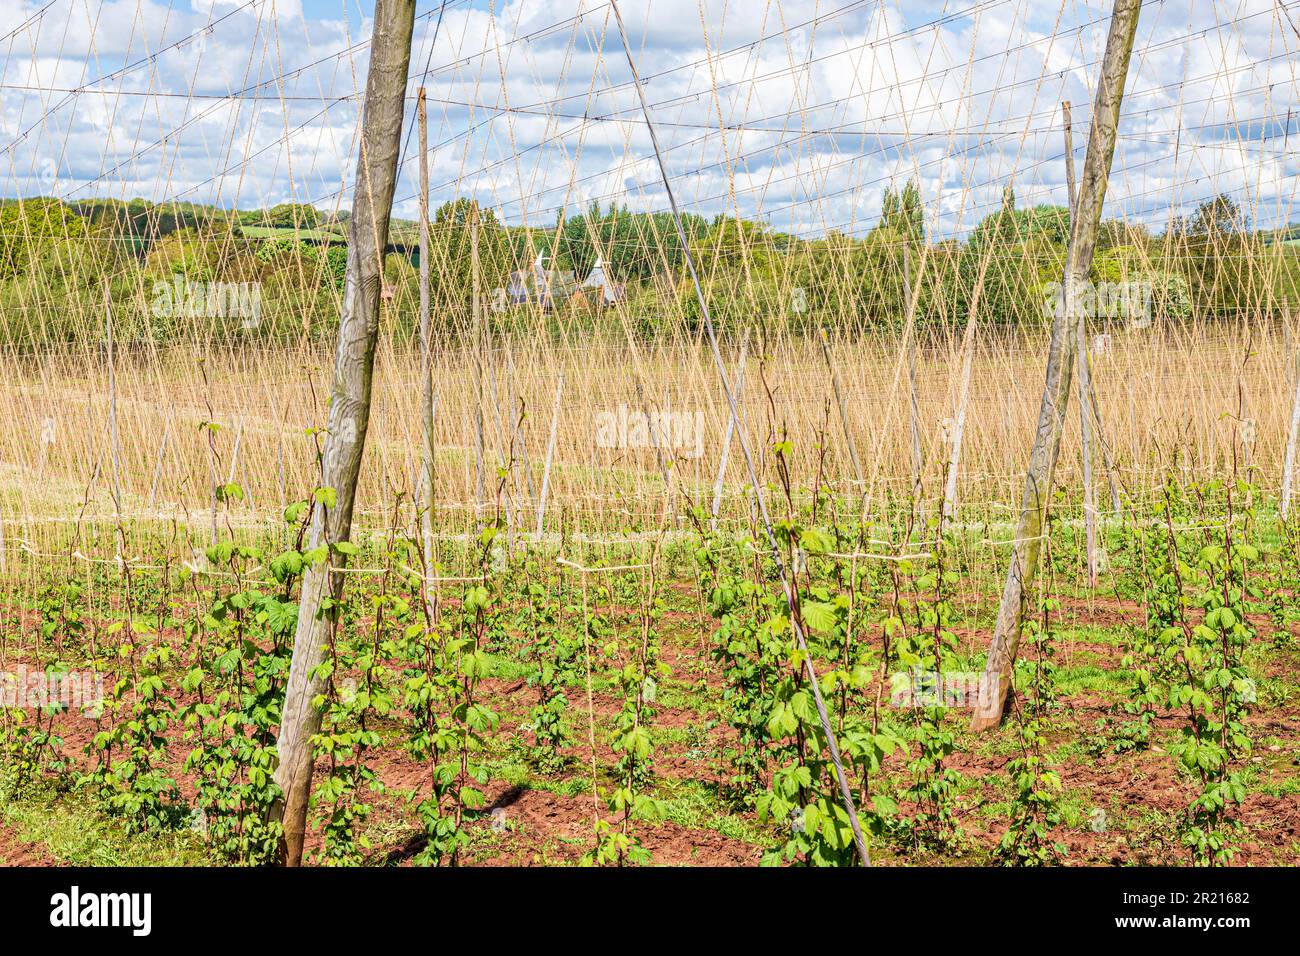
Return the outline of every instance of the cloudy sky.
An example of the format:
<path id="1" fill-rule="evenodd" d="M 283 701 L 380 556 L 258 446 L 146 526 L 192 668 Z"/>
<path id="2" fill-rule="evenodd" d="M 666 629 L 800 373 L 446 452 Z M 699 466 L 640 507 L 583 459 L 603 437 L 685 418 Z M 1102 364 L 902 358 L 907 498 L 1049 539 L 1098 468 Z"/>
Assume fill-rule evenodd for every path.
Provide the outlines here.
<path id="1" fill-rule="evenodd" d="M 1061 100 L 1073 102 L 1076 160 L 1080 164 L 1111 3 L 1084 0 L 621 0 L 623 11 L 679 200 L 691 211 L 765 217 L 773 226 L 813 237 L 831 228 L 861 233 L 876 220 L 885 188 L 918 178 L 934 235 L 962 234 L 994 208 L 1010 182 L 1021 204 L 1065 200 Z M 285 201 L 310 202 L 325 210 L 348 208 L 374 0 L 0 0 L 0 195 L 196 200 L 249 209 Z M 416 87 L 429 91 L 432 202 L 472 194 L 512 223 L 553 224 L 558 211 L 616 202 L 641 210 L 667 205 L 610 6 L 601 0 L 419 0 L 397 215 L 415 217 L 416 150 L 411 128 Z M 1139 26 L 1107 211 L 1158 226 L 1218 192 L 1230 193 L 1262 227 L 1300 220 L 1294 204 L 1300 174 L 1300 0 L 1147 0 Z"/>

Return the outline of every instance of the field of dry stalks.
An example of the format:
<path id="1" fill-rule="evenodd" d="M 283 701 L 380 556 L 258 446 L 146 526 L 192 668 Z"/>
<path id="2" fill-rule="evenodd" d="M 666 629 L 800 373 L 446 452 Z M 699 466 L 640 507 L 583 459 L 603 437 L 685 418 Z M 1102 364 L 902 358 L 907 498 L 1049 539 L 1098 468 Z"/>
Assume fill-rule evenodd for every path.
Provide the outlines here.
<path id="1" fill-rule="evenodd" d="M 328 392 L 330 355 L 315 351 L 224 346 L 118 350 L 110 382 L 105 348 L 0 355 L 0 467 L 5 471 L 0 520 L 35 543 L 42 522 L 121 515 L 199 520 L 210 507 L 213 478 L 241 484 L 245 498 L 222 505 L 223 517 L 240 523 L 277 512 L 311 488 Z M 519 529 L 534 529 L 550 432 L 556 430 L 547 509 L 555 519 L 565 509 L 598 528 L 655 513 L 668 458 L 682 487 L 707 499 L 717 476 L 729 417 L 710 357 L 702 342 L 598 339 L 552 343 L 498 340 L 485 352 L 448 345 L 434 357 L 439 508 L 472 509 L 478 486 L 479 412 L 481 408 L 485 508 L 498 465 L 513 463 L 506 499 Z M 1292 404 L 1295 333 L 1282 324 L 1159 324 L 1094 334 L 1091 361 L 1104 438 L 1119 486 L 1133 496 L 1148 496 L 1172 471 L 1188 482 L 1251 466 L 1260 487 L 1278 488 Z M 910 379 L 905 347 L 896 336 L 831 340 L 829 351 L 848 414 L 843 422 L 825 355 L 817 340 L 785 337 L 748 344 L 741 403 L 747 437 L 760 450 L 784 436 L 791 439 L 793 480 L 806 490 L 813 482 L 876 501 L 911 488 Z M 1010 506 L 1018 501 L 1043 378 L 1042 331 L 977 341 L 970 374 L 969 409 L 957 482 L 959 505 Z M 398 492 L 410 503 L 418 489 L 419 355 L 392 343 L 380 351 L 358 510 L 373 527 L 385 522 Z M 961 378 L 960 338 L 922 340 L 914 366 L 925 497 L 942 497 Z M 1064 494 L 1078 497 L 1080 482 L 1076 400 L 1057 473 Z M 662 411 L 677 430 L 656 450 L 655 434 L 619 436 L 617 422 Z M 743 501 L 745 463 L 738 452 L 728 455 L 724 501 Z M 742 350 L 738 336 L 723 349 L 734 376 Z M 845 440 L 855 445 L 863 474 L 856 474 Z"/>

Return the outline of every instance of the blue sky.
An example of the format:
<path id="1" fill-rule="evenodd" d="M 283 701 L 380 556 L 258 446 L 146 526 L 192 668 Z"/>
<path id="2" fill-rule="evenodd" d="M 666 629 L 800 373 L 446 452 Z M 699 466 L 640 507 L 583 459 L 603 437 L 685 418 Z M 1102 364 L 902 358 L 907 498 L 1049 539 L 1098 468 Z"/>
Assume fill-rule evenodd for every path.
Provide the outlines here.
<path id="1" fill-rule="evenodd" d="M 883 190 L 912 176 L 919 181 L 934 235 L 961 234 L 995 207 L 1009 182 L 1022 203 L 1065 200 L 1060 100 L 1074 103 L 1076 157 L 1081 160 L 1109 4 L 1071 0 L 952 0 L 948 3 L 812 0 L 621 0 L 679 199 L 694 212 L 764 217 L 777 227 L 812 236 L 833 229 L 861 233 L 876 220 Z M 175 198 L 251 207 L 290 200 L 346 209 L 350 193 L 359 97 L 365 78 L 370 3 L 317 0 L 58 0 L 33 19 L 48 0 L 0 0 L 0 134 L 3 194 Z M 512 222 L 545 225 L 594 201 L 657 210 L 665 201 L 607 3 L 602 0 L 450 0 L 434 45 L 439 0 L 418 3 L 410 93 L 423 81 L 430 98 L 432 200 L 471 194 Z M 1291 221 L 1300 171 L 1297 165 L 1299 41 L 1283 14 L 1300 23 L 1300 3 L 1248 0 L 1232 4 L 1169 1 L 1144 6 L 1107 212 L 1159 225 L 1217 192 L 1230 192 L 1260 225 Z M 414 215 L 414 146 L 405 151 L 396 212 Z"/>

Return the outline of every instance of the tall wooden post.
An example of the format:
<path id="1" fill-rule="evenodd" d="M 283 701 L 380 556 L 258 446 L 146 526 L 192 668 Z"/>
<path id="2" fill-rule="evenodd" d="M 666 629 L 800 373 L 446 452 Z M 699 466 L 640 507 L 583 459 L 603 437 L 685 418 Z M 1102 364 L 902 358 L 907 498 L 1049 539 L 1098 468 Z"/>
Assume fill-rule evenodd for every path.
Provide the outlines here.
<path id="1" fill-rule="evenodd" d="M 316 673 L 324 659 L 330 631 L 336 624 L 334 612 L 321 606 L 326 598 L 340 599 L 344 576 L 337 571 L 347 560 L 334 546 L 350 537 L 355 498 L 369 420 L 385 250 L 395 184 L 416 0 L 375 0 L 373 32 L 349 236 L 345 284 L 336 351 L 327 433 L 322 456 L 322 482 L 334 492 L 333 508 L 317 502 L 312 513 L 309 548 L 329 547 L 327 559 L 309 568 L 304 574 L 294 644 L 278 738 L 279 764 L 274 777 L 283 794 L 275 810 L 283 824 L 280 862 L 293 867 L 301 863 L 313 768 L 312 737 L 320 730 L 321 714 L 314 702 L 323 685 Z"/>
<path id="2" fill-rule="evenodd" d="M 1071 229 L 1074 221 L 1076 199 L 1076 186 L 1073 143 L 1072 136 L 1072 123 L 1071 104 L 1069 100 L 1064 100 L 1062 104 L 1065 156 L 1065 167 L 1067 186 L 1067 200 L 1070 217 Z"/>
<path id="3" fill-rule="evenodd" d="M 1090 268 L 1114 150 L 1121 104 L 1142 0 L 1115 0 L 1095 101 L 1088 146 L 1064 270 L 1062 299 L 1054 317 L 1039 415 L 1006 582 L 985 671 L 986 682 L 971 724 L 972 731 L 993 728 L 1000 724 L 1018 649 L 1028 593 L 1036 574 L 1052 483 L 1068 402 L 1080 311 L 1080 294 Z"/>

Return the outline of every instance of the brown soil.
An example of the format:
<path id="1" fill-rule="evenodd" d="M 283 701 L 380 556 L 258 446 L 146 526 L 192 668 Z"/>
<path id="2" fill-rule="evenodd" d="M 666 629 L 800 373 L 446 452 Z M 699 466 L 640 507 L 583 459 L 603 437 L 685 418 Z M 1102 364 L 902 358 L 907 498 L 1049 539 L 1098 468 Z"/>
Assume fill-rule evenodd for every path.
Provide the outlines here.
<path id="1" fill-rule="evenodd" d="M 5 824 L 0 824 L 0 866 L 10 867 L 53 866 L 58 865 L 41 844 L 23 841 L 15 829 Z"/>
<path id="2" fill-rule="evenodd" d="M 1112 823 L 1096 832 L 1087 824 L 1054 835 L 1068 846 L 1070 865 L 1168 864 L 1188 859 L 1171 823 L 1193 796 L 1191 784 L 1177 773 L 1172 756 L 1159 746 L 1143 753 L 1084 755 L 1077 750 L 1059 769 L 1066 795 L 1106 812 Z M 569 687 L 568 719 L 574 739 L 566 774 L 525 789 L 494 779 L 484 788 L 491 813 L 474 827 L 494 830 L 474 840 L 467 862 L 486 865 L 535 865 L 576 862 L 594 844 L 586 688 Z M 700 780 L 710 791 L 727 772 L 719 756 L 736 736 L 714 713 L 659 705 L 651 726 L 675 733 L 655 745 L 654 774 L 664 787 Z M 426 769 L 395 745 L 372 753 L 368 760 L 388 791 L 368 798 L 376 807 L 371 821 L 386 837 L 371 851 L 374 863 L 409 865 L 422 849 L 409 797 L 421 798 L 430 792 Z M 963 793 L 960 825 L 973 852 L 943 863 L 982 859 L 979 848 L 992 848 L 1006 829 L 1005 815 L 988 813 L 988 806 L 1007 800 L 1005 768 L 1011 751 L 1002 746 L 997 757 L 960 750 L 947 761 L 971 782 Z M 1300 861 L 1300 799 L 1251 793 L 1237 814 L 1243 825 L 1236 865 L 1294 864 Z M 757 864 L 763 848 L 709 829 L 692 829 L 671 822 L 633 823 L 632 830 L 659 864 L 745 866 Z M 1251 764 L 1255 781 L 1280 787 L 1300 775 L 1300 699 L 1262 705 L 1248 719 L 1258 745 Z M 703 655 L 694 614 L 686 614 L 662 638 L 662 659 L 673 671 L 662 687 L 687 694 L 701 679 L 715 691 L 722 681 Z M 1143 609 L 1132 602 L 1096 598 L 1063 601 L 1060 628 L 1141 626 Z M 479 696 L 501 715 L 501 739 L 529 736 L 518 728 L 536 701 L 536 690 L 520 679 L 483 681 Z M 1092 734 L 1100 721 L 1116 717 L 1114 702 L 1093 691 L 1062 698 L 1063 729 L 1053 745 L 1073 743 Z M 623 704 L 616 694 L 604 689 L 591 695 L 600 788 L 610 786 L 605 774 L 615 760 L 604 729 Z M 1108 669 L 1120 667 L 1121 650 L 1113 644 L 1064 634 L 1058 646 L 1059 663 L 1093 663 Z M 14 829 L 0 825 L 0 865 L 56 865 L 46 848 L 22 842 Z M 84 762 L 83 749 L 98 728 L 75 712 L 57 718 L 66 756 Z M 171 771 L 188 797 L 195 789 L 180 769 L 191 743 L 177 737 L 169 750 Z M 1280 652 L 1269 655 L 1270 673 L 1294 673 L 1295 653 Z M 957 632 L 963 644 L 983 646 L 988 632 L 975 626 Z M 1167 713 L 1156 720 L 1158 734 L 1176 731 L 1182 717 Z M 11 642 L 2 662 L 9 667 L 22 660 L 21 642 Z M 882 862 L 910 863 L 909 858 L 884 852 Z M 1260 620 L 1261 641 L 1270 639 L 1267 621 Z M 320 847 L 318 834 L 308 839 L 308 853 Z M 897 754 L 888 767 L 900 769 L 904 760 Z"/>

